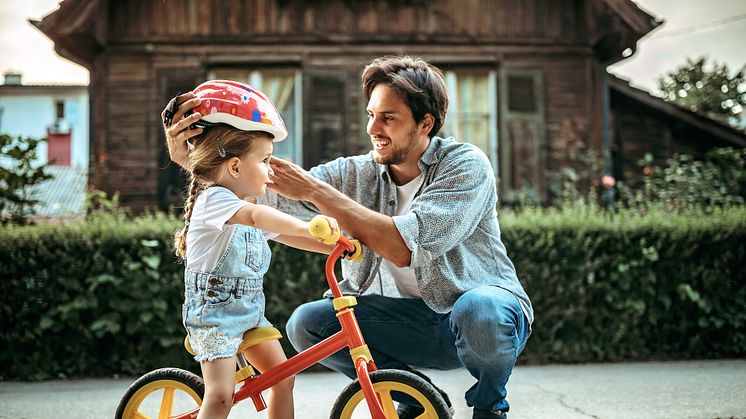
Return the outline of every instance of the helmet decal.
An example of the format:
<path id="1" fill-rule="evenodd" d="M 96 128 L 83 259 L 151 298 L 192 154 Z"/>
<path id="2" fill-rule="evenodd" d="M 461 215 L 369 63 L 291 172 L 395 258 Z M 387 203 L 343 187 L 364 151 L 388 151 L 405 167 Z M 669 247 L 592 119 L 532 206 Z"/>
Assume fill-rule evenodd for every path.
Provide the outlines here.
<path id="1" fill-rule="evenodd" d="M 263 131 L 272 135 L 275 141 L 280 141 L 287 137 L 287 129 L 279 113 L 273 103 L 260 91 L 242 83 L 223 80 L 213 80 L 200 84 L 194 91 L 195 95 L 203 100 L 194 110 L 203 115 L 201 120 L 206 124 L 222 123 L 230 125 L 238 129 L 250 131 Z"/>

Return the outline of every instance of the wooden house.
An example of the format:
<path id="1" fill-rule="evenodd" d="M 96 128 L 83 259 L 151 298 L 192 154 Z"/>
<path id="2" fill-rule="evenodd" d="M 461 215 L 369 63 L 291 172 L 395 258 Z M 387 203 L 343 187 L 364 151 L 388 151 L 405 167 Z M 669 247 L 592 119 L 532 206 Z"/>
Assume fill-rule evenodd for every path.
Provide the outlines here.
<path id="1" fill-rule="evenodd" d="M 92 102 L 90 184 L 101 190 L 120 193 L 121 202 L 135 208 L 180 206 L 183 182 L 174 163 L 169 164 L 159 115 L 166 102 L 178 92 L 184 92 L 210 77 L 247 81 L 273 98 L 291 132 L 288 140 L 277 144 L 275 154 L 292 159 L 306 167 L 340 156 L 369 151 L 360 78 L 361 68 L 375 56 L 406 54 L 420 56 L 442 68 L 452 97 L 447 120 L 442 133 L 480 146 L 491 159 L 503 199 L 524 186 L 547 198 L 548 179 L 571 161 L 571 149 L 590 149 L 607 156 L 607 171 L 620 173 L 649 149 L 662 159 L 674 151 L 705 148 L 721 143 L 745 146 L 745 135 L 666 104 L 607 74 L 606 67 L 634 51 L 637 41 L 660 22 L 628 0 L 164 0 L 67 0 L 35 25 L 55 42 L 57 53 L 87 67 L 91 73 L 90 95 Z M 699 127 L 702 137 L 687 137 L 684 144 L 677 144 L 677 134 L 687 132 L 689 126 Z"/>

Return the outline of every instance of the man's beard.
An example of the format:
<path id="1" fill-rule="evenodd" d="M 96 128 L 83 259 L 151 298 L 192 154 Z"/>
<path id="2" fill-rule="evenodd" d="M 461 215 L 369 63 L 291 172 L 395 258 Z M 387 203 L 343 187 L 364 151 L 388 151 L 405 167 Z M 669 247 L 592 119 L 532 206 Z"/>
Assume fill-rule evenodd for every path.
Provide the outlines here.
<path id="1" fill-rule="evenodd" d="M 396 165 L 405 162 L 417 139 L 417 128 L 415 127 L 408 135 L 407 142 L 399 148 L 395 148 L 391 154 L 387 157 L 383 156 L 378 152 L 374 152 L 373 159 L 375 163 L 387 165 Z M 393 147 L 393 141 L 391 141 L 390 147 Z"/>

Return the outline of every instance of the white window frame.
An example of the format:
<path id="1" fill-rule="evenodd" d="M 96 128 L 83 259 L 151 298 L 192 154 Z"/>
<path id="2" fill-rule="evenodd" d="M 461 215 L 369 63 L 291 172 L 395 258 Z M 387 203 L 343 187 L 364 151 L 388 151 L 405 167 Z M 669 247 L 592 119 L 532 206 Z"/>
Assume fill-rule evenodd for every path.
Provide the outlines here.
<path id="1" fill-rule="evenodd" d="M 293 126 L 286 126 L 292 134 L 295 141 L 291 149 L 291 156 L 284 156 L 289 158 L 296 164 L 303 166 L 303 96 L 303 76 L 301 70 L 293 67 L 282 68 L 282 70 L 294 71 L 293 77 L 294 98 L 293 105 L 296 112 Z M 216 79 L 216 71 L 222 71 L 229 70 L 239 72 L 249 72 L 248 80 L 235 80 L 240 82 L 244 82 L 261 90 L 264 92 L 263 83 L 262 71 L 266 71 L 268 67 L 257 67 L 248 66 L 232 68 L 217 67 L 208 71 L 208 79 Z M 270 97 L 274 104 L 275 99 Z"/>
<path id="2" fill-rule="evenodd" d="M 487 78 L 488 93 L 489 101 L 488 105 L 489 119 L 489 128 L 488 151 L 483 150 L 490 161 L 495 175 L 499 175 L 499 144 L 498 113 L 497 70 L 477 68 L 468 68 L 464 67 L 463 69 L 470 72 L 474 72 L 485 71 Z M 453 70 L 444 71 L 446 86 L 450 94 L 449 109 L 446 120 L 450 122 L 455 118 L 459 111 L 458 104 L 457 72 L 461 69 L 457 68 Z M 455 121 L 451 124 L 447 125 L 453 128 L 453 136 L 458 141 L 468 142 L 468 139 L 462 138 L 459 129 L 458 121 Z"/>

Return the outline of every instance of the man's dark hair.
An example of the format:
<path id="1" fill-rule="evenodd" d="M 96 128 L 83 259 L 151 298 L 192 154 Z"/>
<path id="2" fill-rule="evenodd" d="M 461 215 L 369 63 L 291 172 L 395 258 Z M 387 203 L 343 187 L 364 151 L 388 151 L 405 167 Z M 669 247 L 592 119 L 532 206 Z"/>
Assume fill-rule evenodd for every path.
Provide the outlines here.
<path id="1" fill-rule="evenodd" d="M 363 87 L 366 98 L 369 99 L 374 88 L 379 84 L 384 84 L 401 94 L 412 113 L 416 123 L 421 122 L 425 115 L 429 113 L 434 117 L 434 123 L 428 135 L 431 138 L 438 133 L 445 120 L 448 106 L 448 94 L 443 74 L 439 69 L 420 58 L 407 56 L 388 56 L 374 60 L 365 67 L 362 74 Z"/>

